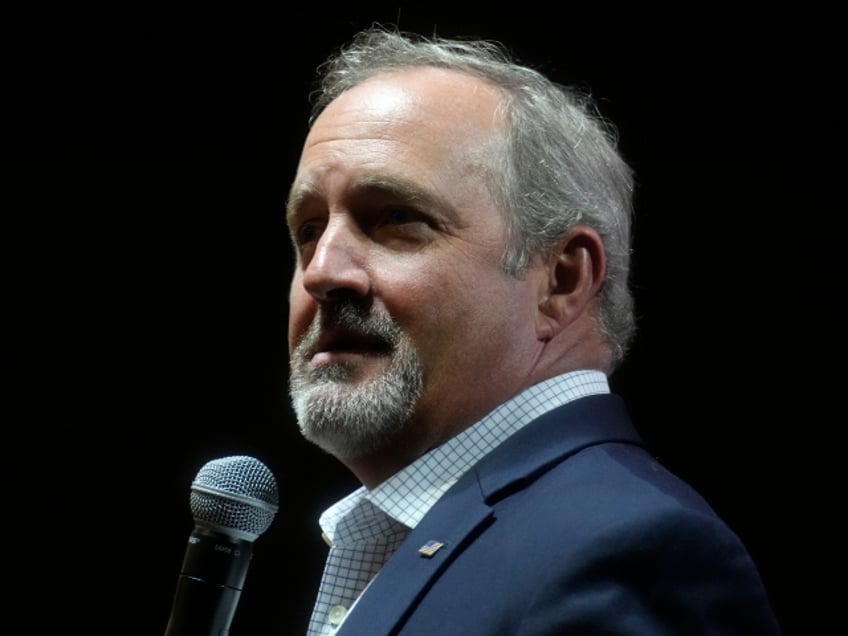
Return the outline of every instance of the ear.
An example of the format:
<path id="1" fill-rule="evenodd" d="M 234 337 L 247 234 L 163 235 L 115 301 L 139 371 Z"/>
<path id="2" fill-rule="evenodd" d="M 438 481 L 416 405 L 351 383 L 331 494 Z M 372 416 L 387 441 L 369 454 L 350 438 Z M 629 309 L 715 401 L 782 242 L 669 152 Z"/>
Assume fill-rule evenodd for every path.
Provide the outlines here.
<path id="1" fill-rule="evenodd" d="M 583 225 L 576 225 L 564 234 L 545 263 L 547 279 L 541 289 L 537 315 L 537 332 L 540 340 L 548 341 L 565 328 L 587 313 L 603 282 L 605 270 L 605 254 L 601 238 L 593 228 Z"/>

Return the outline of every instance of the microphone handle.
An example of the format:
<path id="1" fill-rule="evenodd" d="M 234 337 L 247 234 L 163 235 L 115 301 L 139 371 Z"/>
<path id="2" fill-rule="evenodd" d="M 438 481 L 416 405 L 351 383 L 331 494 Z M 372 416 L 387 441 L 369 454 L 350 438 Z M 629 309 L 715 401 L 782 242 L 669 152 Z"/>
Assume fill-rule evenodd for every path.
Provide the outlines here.
<path id="1" fill-rule="evenodd" d="M 253 552 L 253 542 L 238 539 L 200 527 L 196 527 L 189 538 L 165 636 L 227 636 L 233 620 Z"/>

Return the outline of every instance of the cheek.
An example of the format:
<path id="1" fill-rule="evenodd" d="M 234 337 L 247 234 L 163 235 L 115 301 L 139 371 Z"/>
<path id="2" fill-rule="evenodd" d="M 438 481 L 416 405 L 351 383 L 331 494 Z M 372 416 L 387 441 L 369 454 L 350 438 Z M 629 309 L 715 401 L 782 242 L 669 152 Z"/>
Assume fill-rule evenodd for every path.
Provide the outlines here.
<path id="1" fill-rule="evenodd" d="M 451 359 L 453 365 L 457 363 L 457 357 L 461 359 L 463 350 L 474 349 L 481 329 L 487 330 L 486 317 L 492 314 L 498 295 L 484 285 L 479 287 L 480 279 L 468 280 L 453 273 L 434 274 L 432 266 L 428 275 L 403 288 L 402 297 L 405 302 L 399 302 L 389 309 L 414 340 L 420 352 L 433 352 L 436 359 Z M 396 295 L 394 299 L 399 300 L 400 296 Z"/>
<path id="2" fill-rule="evenodd" d="M 316 313 L 317 305 L 313 298 L 305 291 L 297 276 L 293 280 L 289 295 L 288 336 L 288 344 L 290 353 L 294 348 L 298 340 L 308 328 L 312 321 Z"/>
<path id="3" fill-rule="evenodd" d="M 528 284 L 493 271 L 476 271 L 476 276 L 453 281 L 439 290 L 432 316 L 433 337 L 452 347 L 454 364 L 463 364 L 464 359 L 473 364 L 479 364 L 481 357 L 509 358 L 514 353 L 513 348 L 530 335 L 528 328 L 532 325 L 533 301 Z"/>

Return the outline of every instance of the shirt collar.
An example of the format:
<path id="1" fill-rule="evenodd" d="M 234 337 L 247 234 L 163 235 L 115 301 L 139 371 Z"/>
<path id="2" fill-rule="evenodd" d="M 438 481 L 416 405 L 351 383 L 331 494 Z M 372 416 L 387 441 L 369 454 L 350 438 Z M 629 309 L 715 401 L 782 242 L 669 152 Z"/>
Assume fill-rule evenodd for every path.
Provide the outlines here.
<path id="1" fill-rule="evenodd" d="M 322 514 L 319 522 L 325 535 L 332 541 L 336 524 L 362 501 L 368 501 L 393 519 L 413 529 L 436 502 L 466 471 L 507 438 L 528 423 L 546 412 L 581 397 L 610 392 L 606 375 L 599 371 L 585 370 L 567 373 L 535 384 L 499 406 L 478 422 L 425 454 L 370 491 L 363 486 L 337 502 Z"/>

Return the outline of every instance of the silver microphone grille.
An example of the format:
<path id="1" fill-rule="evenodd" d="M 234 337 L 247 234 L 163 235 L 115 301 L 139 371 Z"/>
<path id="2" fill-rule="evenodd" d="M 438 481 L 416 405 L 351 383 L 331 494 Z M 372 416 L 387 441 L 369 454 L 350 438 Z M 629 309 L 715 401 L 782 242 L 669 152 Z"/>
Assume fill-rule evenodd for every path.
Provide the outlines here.
<path id="1" fill-rule="evenodd" d="M 212 460 L 201 468 L 191 486 L 190 507 L 196 523 L 236 538 L 252 541 L 268 529 L 278 509 L 278 486 L 273 473 L 259 460 L 249 456 L 237 455 Z"/>

